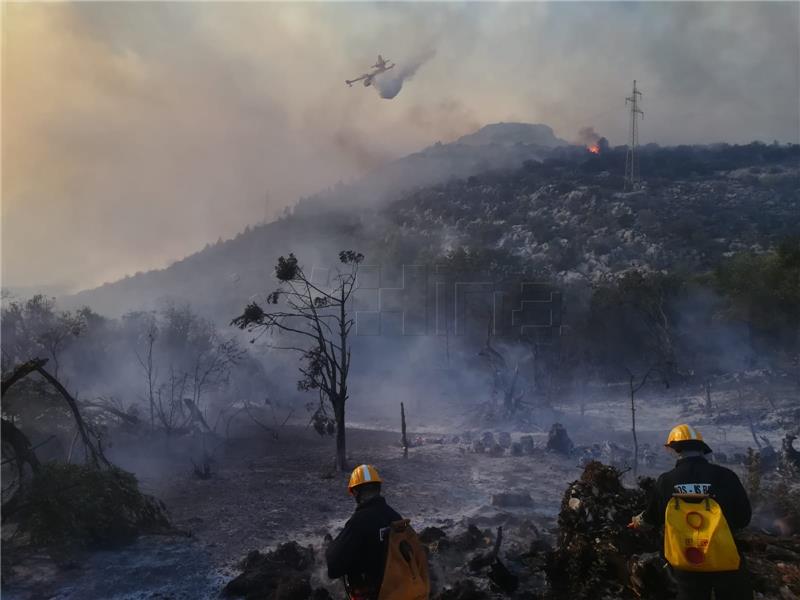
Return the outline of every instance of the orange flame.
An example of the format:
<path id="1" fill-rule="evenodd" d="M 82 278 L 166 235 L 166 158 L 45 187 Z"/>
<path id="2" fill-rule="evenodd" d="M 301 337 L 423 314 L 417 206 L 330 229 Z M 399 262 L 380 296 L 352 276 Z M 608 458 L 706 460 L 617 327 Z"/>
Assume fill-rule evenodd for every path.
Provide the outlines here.
<path id="1" fill-rule="evenodd" d="M 587 147 L 588 151 L 594 154 L 600 154 L 600 148 L 598 144 L 594 144 L 592 145 Z"/>

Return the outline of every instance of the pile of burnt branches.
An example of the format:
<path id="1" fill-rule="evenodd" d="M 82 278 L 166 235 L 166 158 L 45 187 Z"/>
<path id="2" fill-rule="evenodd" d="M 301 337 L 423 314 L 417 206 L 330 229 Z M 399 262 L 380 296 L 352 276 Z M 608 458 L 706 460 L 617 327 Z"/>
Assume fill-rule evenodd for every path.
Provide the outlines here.
<path id="1" fill-rule="evenodd" d="M 228 583 L 223 590 L 222 596 L 232 598 L 245 598 L 249 600 L 330 600 L 330 593 L 323 588 L 313 589 L 311 583 L 313 572 L 319 567 L 314 548 L 301 546 L 295 540 L 279 545 L 275 550 L 265 553 L 251 551 L 239 566 L 243 572 Z"/>
<path id="2" fill-rule="evenodd" d="M 632 531 L 626 528 L 630 518 L 644 509 L 646 501 L 646 491 L 654 482 L 650 479 L 642 480 L 640 489 L 626 489 L 620 482 L 621 471 L 593 460 L 587 465 L 580 479 L 570 484 L 563 497 L 558 521 L 559 531 L 557 548 L 549 557 L 546 569 L 554 597 L 568 597 L 573 599 L 628 598 L 644 595 L 631 580 L 631 570 L 643 561 L 658 563 L 659 536 L 657 532 Z M 665 570 L 659 566 L 653 571 L 657 576 L 663 571 L 664 577 L 658 577 L 661 591 L 670 593 L 670 583 Z M 648 582 L 651 577 L 650 569 L 646 569 Z M 645 575 L 639 573 L 640 580 Z"/>
<path id="3" fill-rule="evenodd" d="M 626 598 L 664 599 L 675 597 L 674 581 L 660 553 L 663 541 L 661 530 L 630 530 L 626 526 L 632 516 L 643 510 L 648 492 L 654 483 L 651 479 L 641 479 L 637 489 L 625 488 L 620 481 L 621 471 L 597 462 L 589 462 L 579 480 L 571 483 L 564 495 L 558 520 L 559 528 L 557 548 L 548 557 L 547 571 L 550 597 L 575 599 Z M 779 536 L 751 529 L 736 534 L 740 549 L 748 566 L 755 591 L 767 598 L 783 599 L 797 597 L 800 592 L 800 536 Z"/>

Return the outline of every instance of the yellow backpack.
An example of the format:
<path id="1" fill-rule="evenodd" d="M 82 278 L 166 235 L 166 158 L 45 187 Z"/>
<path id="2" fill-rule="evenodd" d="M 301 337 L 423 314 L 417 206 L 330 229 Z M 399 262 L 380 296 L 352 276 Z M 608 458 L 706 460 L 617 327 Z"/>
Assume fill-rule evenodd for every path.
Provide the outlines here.
<path id="1" fill-rule="evenodd" d="M 391 523 L 388 539 L 387 554 L 383 578 L 379 594 L 378 600 L 428 600 L 430 592 L 430 585 L 427 554 L 416 533 L 410 525 L 409 520 L 401 520 Z"/>
<path id="2" fill-rule="evenodd" d="M 733 571 L 739 569 L 740 557 L 728 524 L 718 503 L 710 496 L 698 494 L 674 494 L 665 511 L 664 554 L 667 561 L 676 569 L 685 571 L 704 572 Z"/>

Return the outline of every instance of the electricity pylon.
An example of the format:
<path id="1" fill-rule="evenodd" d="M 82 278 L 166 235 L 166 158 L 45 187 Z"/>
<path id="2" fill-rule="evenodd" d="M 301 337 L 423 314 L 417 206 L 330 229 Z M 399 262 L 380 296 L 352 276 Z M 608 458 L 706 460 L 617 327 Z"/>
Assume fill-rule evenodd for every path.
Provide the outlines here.
<path id="1" fill-rule="evenodd" d="M 626 157 L 625 175 L 624 184 L 624 191 L 633 191 L 638 188 L 639 184 L 638 130 L 638 116 L 641 115 L 642 120 L 644 114 L 637 104 L 642 94 L 637 90 L 636 83 L 634 79 L 632 93 L 630 97 L 626 97 L 626 105 L 631 104 L 630 119 L 630 135 Z"/>

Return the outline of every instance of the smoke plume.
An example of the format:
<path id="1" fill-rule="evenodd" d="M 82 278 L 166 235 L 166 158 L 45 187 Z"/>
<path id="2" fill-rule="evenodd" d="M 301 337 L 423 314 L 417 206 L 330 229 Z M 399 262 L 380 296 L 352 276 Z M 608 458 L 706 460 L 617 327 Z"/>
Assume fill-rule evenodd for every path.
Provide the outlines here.
<path id="1" fill-rule="evenodd" d="M 591 146 L 596 144 L 600 141 L 601 137 L 594 129 L 592 126 L 587 126 L 581 128 L 578 133 L 578 142 L 582 145 L 587 146 Z"/>
<path id="2" fill-rule="evenodd" d="M 581 127 L 578 133 L 578 144 L 585 146 L 592 154 L 598 154 L 606 152 L 609 147 L 608 140 L 597 133 L 592 126 Z"/>
<path id="3" fill-rule="evenodd" d="M 382 99 L 392 99 L 398 95 L 402 88 L 404 82 L 412 77 L 421 66 L 435 55 L 435 49 L 428 49 L 415 57 L 404 64 L 399 64 L 394 68 L 375 77 L 373 86 Z"/>

